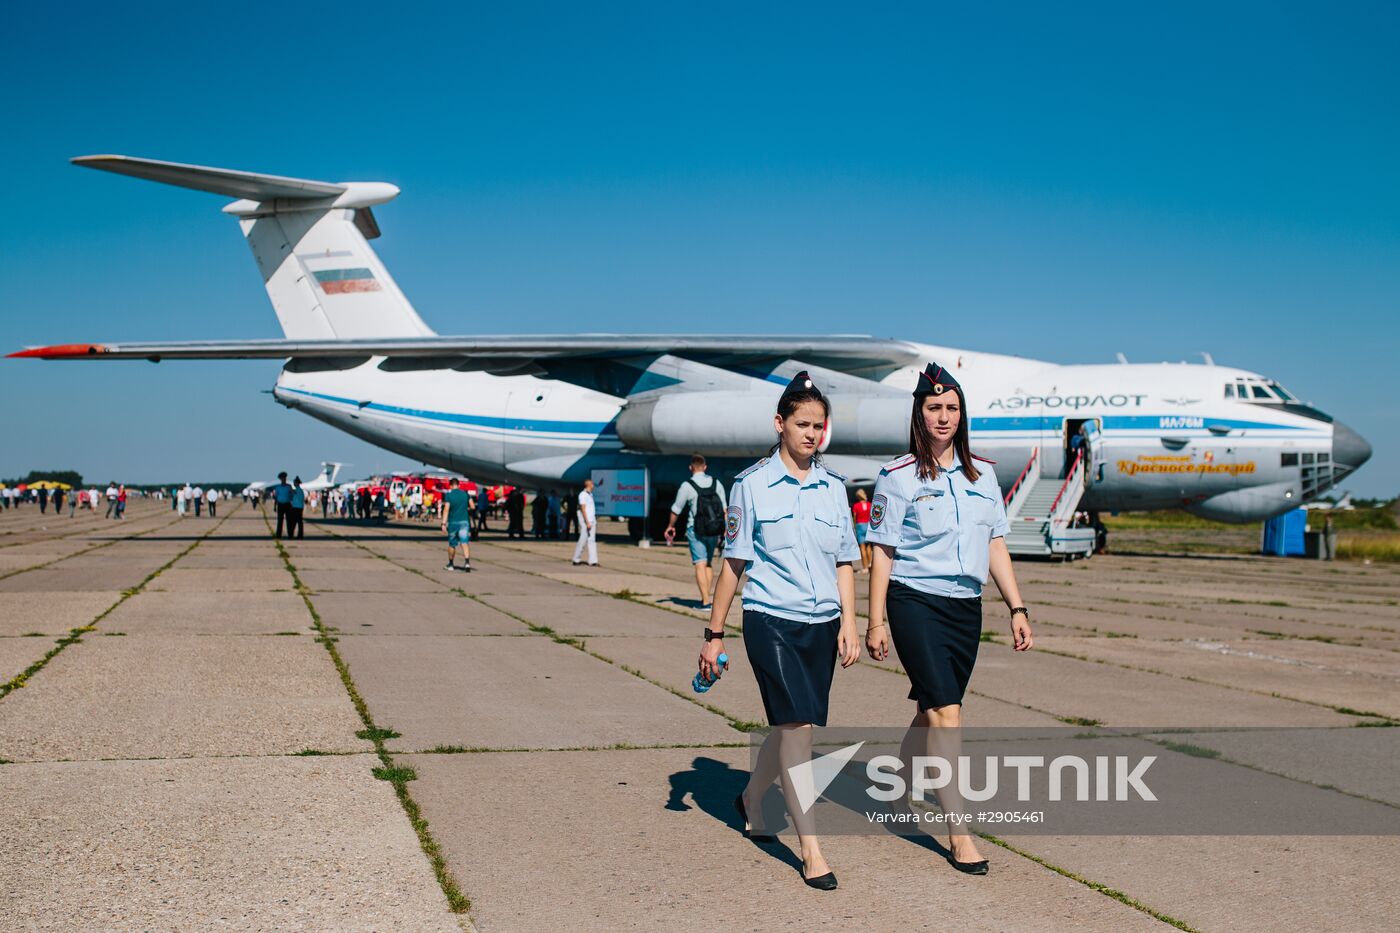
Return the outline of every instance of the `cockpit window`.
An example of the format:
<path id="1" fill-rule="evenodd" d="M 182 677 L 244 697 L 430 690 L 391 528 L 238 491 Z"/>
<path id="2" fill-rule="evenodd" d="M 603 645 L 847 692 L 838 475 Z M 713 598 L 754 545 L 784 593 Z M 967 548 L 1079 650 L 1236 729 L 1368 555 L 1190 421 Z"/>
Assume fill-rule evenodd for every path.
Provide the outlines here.
<path id="1" fill-rule="evenodd" d="M 1297 397 L 1274 380 L 1248 376 L 1242 376 L 1225 385 L 1224 394 L 1227 399 L 1234 399 L 1253 405 L 1270 405 L 1290 413 L 1320 421 L 1330 423 L 1333 419 L 1325 413 L 1307 404 L 1300 402 Z"/>

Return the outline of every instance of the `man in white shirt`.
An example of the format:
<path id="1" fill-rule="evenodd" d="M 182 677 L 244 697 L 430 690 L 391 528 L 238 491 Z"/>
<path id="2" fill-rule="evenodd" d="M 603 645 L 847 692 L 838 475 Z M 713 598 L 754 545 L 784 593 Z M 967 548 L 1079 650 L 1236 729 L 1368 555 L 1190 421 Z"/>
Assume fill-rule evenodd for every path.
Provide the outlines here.
<path id="1" fill-rule="evenodd" d="M 107 505 L 106 518 L 111 518 L 117 503 L 118 491 L 115 485 L 109 483 L 105 493 L 107 501 Z"/>
<path id="2" fill-rule="evenodd" d="M 204 492 L 203 488 L 199 486 L 195 486 L 191 497 L 193 504 L 195 516 L 197 518 L 201 517 L 202 507 L 204 499 Z"/>
<path id="3" fill-rule="evenodd" d="M 713 579 L 711 564 L 723 532 L 727 505 L 724 486 L 706 473 L 707 461 L 702 455 L 696 454 L 690 459 L 691 478 L 680 486 L 672 506 L 665 538 L 669 547 L 674 540 L 676 523 L 682 513 L 688 511 L 686 536 L 700 594 L 701 608 L 710 608 Z M 697 528 L 697 516 L 704 511 L 701 521 L 706 527 Z M 702 495 L 706 501 L 702 504 Z"/>
<path id="4" fill-rule="evenodd" d="M 210 519 L 216 517 L 216 509 L 217 503 L 220 499 L 220 495 L 217 489 L 211 488 L 206 492 L 206 500 L 208 505 L 209 515 Z"/>
<path id="5" fill-rule="evenodd" d="M 579 565 L 586 546 L 589 566 L 598 566 L 596 543 L 596 514 L 593 494 L 593 480 L 587 479 L 578 497 L 578 527 L 579 535 L 572 561 L 573 565 Z"/>

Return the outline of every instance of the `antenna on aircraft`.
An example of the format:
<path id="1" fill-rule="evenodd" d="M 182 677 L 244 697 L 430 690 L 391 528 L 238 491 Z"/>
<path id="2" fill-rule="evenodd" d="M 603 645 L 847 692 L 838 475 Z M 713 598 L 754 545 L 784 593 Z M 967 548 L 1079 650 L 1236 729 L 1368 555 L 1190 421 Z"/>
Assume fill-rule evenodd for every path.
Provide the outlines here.
<path id="1" fill-rule="evenodd" d="M 1128 361 L 1124 353 L 1120 351 L 1115 354 L 1118 363 L 1125 365 L 1127 365 Z"/>
<path id="2" fill-rule="evenodd" d="M 1210 366 L 1214 366 L 1216 365 L 1211 354 L 1206 351 L 1199 351 L 1206 365 Z"/>

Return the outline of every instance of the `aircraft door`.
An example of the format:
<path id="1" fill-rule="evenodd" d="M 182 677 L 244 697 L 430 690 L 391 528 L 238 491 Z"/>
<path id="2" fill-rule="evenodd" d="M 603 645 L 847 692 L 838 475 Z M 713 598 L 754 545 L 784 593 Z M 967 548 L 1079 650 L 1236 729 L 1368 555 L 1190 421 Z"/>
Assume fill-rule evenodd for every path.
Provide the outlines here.
<path id="1" fill-rule="evenodd" d="M 1089 484 L 1102 481 L 1104 477 L 1104 471 L 1106 463 L 1106 455 L 1104 439 L 1100 419 L 1096 418 L 1085 421 L 1081 430 L 1084 436 L 1085 455 L 1089 468 L 1087 480 Z"/>
<path id="2" fill-rule="evenodd" d="M 1086 485 L 1090 485 L 1103 479 L 1103 473 L 1106 462 L 1106 452 L 1100 419 L 1095 418 L 1087 419 L 1065 419 L 1063 439 L 1065 459 L 1063 473 L 1067 474 L 1077 456 L 1082 457 L 1086 467 Z"/>

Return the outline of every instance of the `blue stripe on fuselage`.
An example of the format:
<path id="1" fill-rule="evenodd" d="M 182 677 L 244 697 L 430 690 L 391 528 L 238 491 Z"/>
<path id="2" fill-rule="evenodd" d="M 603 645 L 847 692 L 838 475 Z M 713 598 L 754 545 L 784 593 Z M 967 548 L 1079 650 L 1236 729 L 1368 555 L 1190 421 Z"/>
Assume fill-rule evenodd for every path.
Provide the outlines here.
<path id="1" fill-rule="evenodd" d="M 1217 418 L 1206 416 L 1185 416 L 1192 418 L 1201 418 L 1202 428 L 1187 428 L 1179 426 L 1162 427 L 1162 419 L 1180 420 L 1183 416 L 1175 415 L 1089 416 L 1084 417 L 1101 417 L 1103 430 L 1141 430 L 1162 431 L 1205 430 L 1206 424 L 1224 426 L 1234 430 L 1268 430 L 1307 431 L 1312 426 L 1306 426 Z M 970 426 L 973 431 L 1036 430 L 1060 431 L 1063 427 L 1066 415 L 1031 417 L 1007 416 L 973 417 Z"/>
<path id="2" fill-rule="evenodd" d="M 596 435 L 616 434 L 611 422 L 581 421 L 561 421 L 537 419 L 503 418 L 416 409 L 371 402 L 363 407 L 370 410 L 430 420 L 510 430 L 555 433 L 569 433 Z M 357 400 L 283 386 L 277 386 L 282 391 L 349 406 L 359 409 L 361 404 Z"/>

